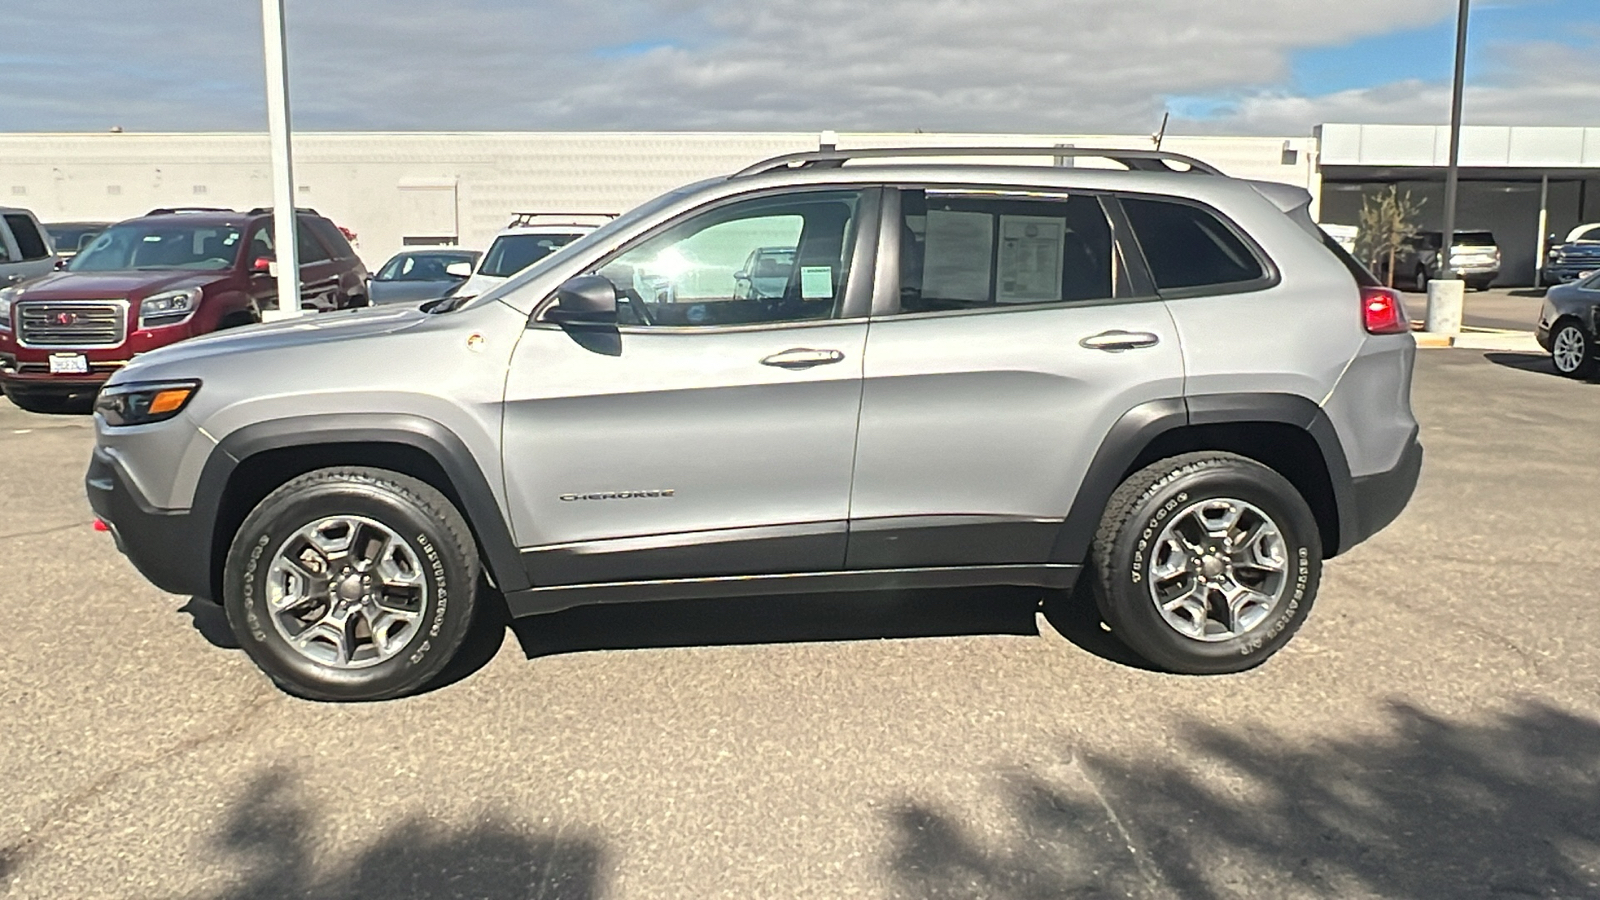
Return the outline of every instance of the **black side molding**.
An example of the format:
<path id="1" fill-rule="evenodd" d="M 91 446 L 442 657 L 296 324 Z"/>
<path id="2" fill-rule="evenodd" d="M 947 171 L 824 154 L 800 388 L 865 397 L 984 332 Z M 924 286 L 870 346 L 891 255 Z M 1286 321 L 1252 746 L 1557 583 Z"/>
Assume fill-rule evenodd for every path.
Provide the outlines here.
<path id="1" fill-rule="evenodd" d="M 1118 485 L 1141 460 L 1142 454 L 1160 435 L 1188 426 L 1257 423 L 1288 425 L 1310 434 L 1323 458 L 1337 513 L 1337 545 L 1324 548 L 1329 556 L 1345 551 L 1371 534 L 1362 534 L 1362 525 L 1347 459 L 1333 426 L 1323 410 L 1312 401 L 1297 395 L 1270 393 L 1239 393 L 1192 396 L 1186 400 L 1168 399 L 1147 402 L 1130 410 L 1113 426 L 1091 464 L 1050 554 L 1052 563 L 1081 563 L 1086 557 L 1106 505 Z"/>
<path id="2" fill-rule="evenodd" d="M 204 533 L 196 535 L 209 553 L 215 551 L 215 525 L 224 492 L 235 469 L 252 456 L 271 450 L 333 444 L 394 444 L 413 448 L 430 456 L 444 472 L 479 543 L 488 571 L 501 591 L 517 591 L 530 586 L 505 517 L 488 480 L 465 444 L 453 431 L 431 419 L 405 414 L 352 414 L 345 413 L 291 417 L 252 424 L 230 434 L 221 441 L 202 470 L 191 513 Z M 208 570 L 206 597 L 213 593 Z"/>
<path id="3" fill-rule="evenodd" d="M 819 592 L 873 591 L 1004 585 L 1070 590 L 1081 569 L 1075 565 L 1018 565 L 864 570 L 700 578 L 667 579 L 533 588 L 505 594 L 509 611 L 515 617 L 538 615 L 584 605 L 725 597 L 767 596 Z"/>

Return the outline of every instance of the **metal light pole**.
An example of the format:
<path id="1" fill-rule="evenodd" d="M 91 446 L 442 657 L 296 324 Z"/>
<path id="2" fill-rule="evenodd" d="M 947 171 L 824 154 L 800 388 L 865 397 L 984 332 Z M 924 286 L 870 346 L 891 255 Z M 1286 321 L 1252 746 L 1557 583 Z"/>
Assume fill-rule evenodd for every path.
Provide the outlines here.
<path id="1" fill-rule="evenodd" d="M 263 319 L 293 318 L 301 315 L 298 249 L 294 211 L 295 205 L 288 92 L 288 70 L 286 48 L 286 23 L 282 0 L 262 0 L 269 136 L 273 178 L 274 238 L 278 288 L 278 310 L 263 312 Z"/>
<path id="2" fill-rule="evenodd" d="M 1464 287 L 1453 265 L 1453 254 L 1459 174 L 1459 155 L 1470 0 L 1460 0 L 1457 27 L 1450 125 L 1449 157 L 1447 167 L 1438 281 L 1429 283 L 1426 329 L 1430 332 L 1455 334 L 1460 331 L 1464 294 Z"/>

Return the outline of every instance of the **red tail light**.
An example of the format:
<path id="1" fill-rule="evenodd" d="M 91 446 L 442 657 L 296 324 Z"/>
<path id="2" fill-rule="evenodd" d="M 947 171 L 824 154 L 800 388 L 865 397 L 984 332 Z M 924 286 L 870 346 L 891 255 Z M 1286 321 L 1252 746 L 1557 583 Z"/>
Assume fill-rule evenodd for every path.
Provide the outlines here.
<path id="1" fill-rule="evenodd" d="M 1362 292 L 1363 323 L 1366 331 L 1371 334 L 1402 334 L 1410 331 L 1410 323 L 1400 296 L 1395 290 L 1378 287 L 1363 287 Z"/>

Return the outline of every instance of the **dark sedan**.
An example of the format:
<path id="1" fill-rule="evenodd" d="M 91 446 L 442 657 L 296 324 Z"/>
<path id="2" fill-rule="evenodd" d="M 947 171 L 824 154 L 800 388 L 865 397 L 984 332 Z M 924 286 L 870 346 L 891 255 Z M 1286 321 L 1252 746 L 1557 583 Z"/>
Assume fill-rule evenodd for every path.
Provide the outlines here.
<path id="1" fill-rule="evenodd" d="M 1540 345 L 1550 352 L 1555 367 L 1561 374 L 1577 378 L 1591 378 L 1600 373 L 1600 352 L 1597 348 L 1597 338 L 1600 334 L 1600 272 L 1596 272 L 1576 282 L 1550 288 L 1547 292 L 1536 331 L 1536 337 Z"/>
<path id="2" fill-rule="evenodd" d="M 419 303 L 442 297 L 465 281 L 465 276 L 451 274 L 448 270 L 454 264 L 466 263 L 468 273 L 475 267 L 481 253 L 477 251 L 446 249 L 402 251 L 389 260 L 369 282 L 369 297 L 372 304 Z"/>

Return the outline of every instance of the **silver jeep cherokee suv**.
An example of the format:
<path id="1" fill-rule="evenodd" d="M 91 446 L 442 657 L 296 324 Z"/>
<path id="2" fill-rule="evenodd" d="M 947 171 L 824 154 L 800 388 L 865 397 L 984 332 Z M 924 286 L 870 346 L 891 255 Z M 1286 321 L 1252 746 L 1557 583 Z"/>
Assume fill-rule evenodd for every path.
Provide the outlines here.
<path id="1" fill-rule="evenodd" d="M 1312 224 L 1304 190 L 1227 178 L 1199 161 L 1155 151 L 967 149 L 815 152 L 779 158 L 651 200 L 477 299 L 330 314 L 196 339 L 142 356 L 115 375 L 98 399 L 89 499 L 134 565 L 163 590 L 220 600 L 243 648 L 284 689 L 308 697 L 349 701 L 393 697 L 424 688 L 454 655 L 483 603 L 523 617 L 585 604 L 712 596 L 993 584 L 1091 590 L 1112 633 L 1152 663 L 1177 673 L 1228 673 L 1255 666 L 1284 645 L 1310 612 L 1323 562 L 1390 523 L 1410 499 L 1422 460 L 1408 395 L 1415 348 L 1402 305 Z M 741 292 L 737 274 L 754 251 L 789 247 L 786 289 Z M 1111 159 L 1123 167 L 1045 167 L 1001 158 L 1035 154 Z"/>

